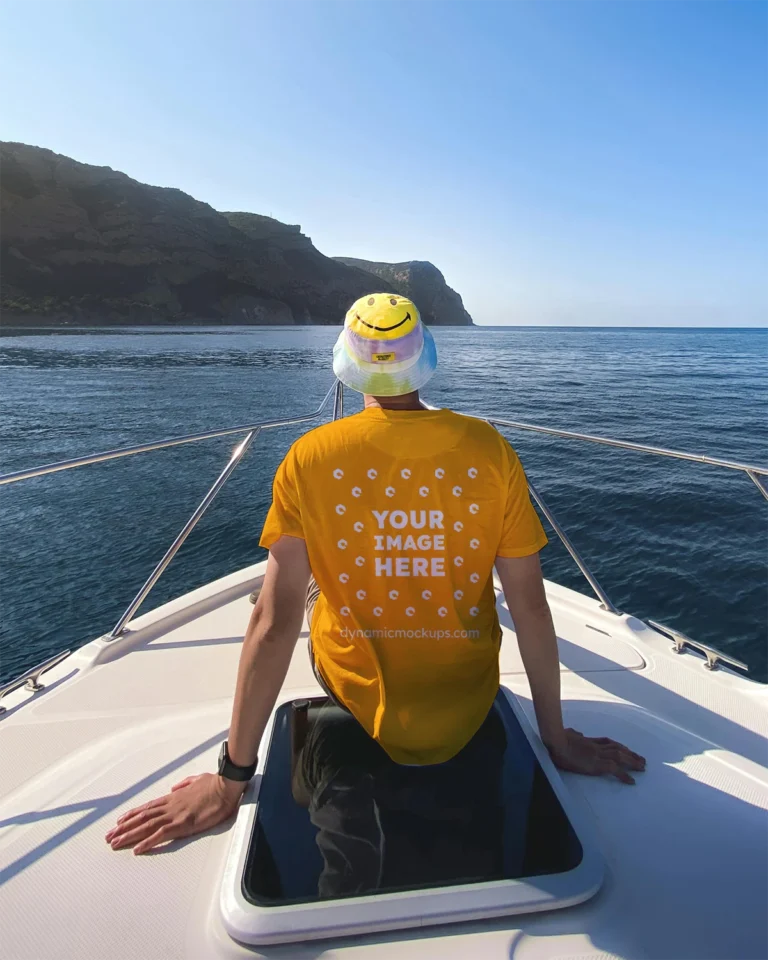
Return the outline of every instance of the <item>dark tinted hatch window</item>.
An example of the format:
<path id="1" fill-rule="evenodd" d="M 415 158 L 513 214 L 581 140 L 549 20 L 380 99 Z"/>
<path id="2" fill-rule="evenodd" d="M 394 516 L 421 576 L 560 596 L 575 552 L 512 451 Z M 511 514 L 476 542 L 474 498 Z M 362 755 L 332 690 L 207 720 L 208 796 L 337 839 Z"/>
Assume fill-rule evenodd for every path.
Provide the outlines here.
<path id="1" fill-rule="evenodd" d="M 258 799 L 258 809 L 245 867 L 243 887 L 247 900 L 264 906 L 558 873 L 573 869 L 581 861 L 582 849 L 508 702 L 500 693 L 486 722 L 467 747 L 449 762 L 424 768 L 395 765 L 349 714 L 323 698 L 284 704 L 278 709 Z"/>

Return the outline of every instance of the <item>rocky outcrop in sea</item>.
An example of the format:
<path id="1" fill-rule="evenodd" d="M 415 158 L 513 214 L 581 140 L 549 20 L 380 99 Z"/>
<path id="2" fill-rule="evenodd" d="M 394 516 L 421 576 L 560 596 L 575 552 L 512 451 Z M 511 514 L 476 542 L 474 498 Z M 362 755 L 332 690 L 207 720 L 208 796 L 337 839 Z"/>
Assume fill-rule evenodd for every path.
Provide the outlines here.
<path id="1" fill-rule="evenodd" d="M 146 185 L 110 168 L 84 164 L 43 148 L 17 143 L 1 143 L 0 148 L 0 213 L 2 322 L 7 325 L 239 324 L 339 324 L 353 301 L 366 293 L 392 290 L 413 298 L 428 325 L 470 325 L 472 321 L 457 293 L 447 286 L 441 272 L 428 262 L 386 264 L 323 256 L 298 227 L 250 212 L 219 212 L 177 189 Z"/>

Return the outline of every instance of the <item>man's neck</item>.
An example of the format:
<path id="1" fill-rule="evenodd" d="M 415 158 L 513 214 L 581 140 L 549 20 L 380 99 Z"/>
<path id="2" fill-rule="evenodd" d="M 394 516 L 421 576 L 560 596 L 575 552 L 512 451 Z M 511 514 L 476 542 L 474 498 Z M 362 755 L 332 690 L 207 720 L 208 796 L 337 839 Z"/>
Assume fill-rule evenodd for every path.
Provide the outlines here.
<path id="1" fill-rule="evenodd" d="M 421 410 L 426 409 L 420 399 L 418 391 L 414 391 L 400 396 L 386 397 L 376 397 L 369 395 L 364 395 L 364 406 L 366 409 L 371 407 L 389 410 Z"/>

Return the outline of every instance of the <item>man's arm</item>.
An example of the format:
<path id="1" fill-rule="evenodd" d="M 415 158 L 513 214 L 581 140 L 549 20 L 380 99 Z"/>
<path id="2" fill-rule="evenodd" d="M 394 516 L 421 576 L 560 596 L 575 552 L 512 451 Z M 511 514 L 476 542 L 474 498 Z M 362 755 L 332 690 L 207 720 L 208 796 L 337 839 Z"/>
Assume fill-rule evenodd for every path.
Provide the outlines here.
<path id="1" fill-rule="evenodd" d="M 510 613 L 514 621 L 520 653 L 529 682 L 540 735 L 556 765 L 568 771 L 594 775 L 609 774 L 626 783 L 635 783 L 628 770 L 644 770 L 646 760 L 619 743 L 607 738 L 587 738 L 574 730 L 564 728 L 561 709 L 559 661 L 556 635 L 546 597 L 538 553 L 527 557 L 517 558 L 496 557 L 496 566 Z"/>
<path id="2" fill-rule="evenodd" d="M 282 536 L 271 546 L 264 583 L 253 612 L 240 657 L 228 746 L 230 758 L 235 764 L 243 766 L 253 763 L 266 726 L 285 678 L 303 621 L 307 587 L 311 574 L 305 541 L 296 537 Z"/>
<path id="3" fill-rule="evenodd" d="M 241 651 L 228 745 L 230 759 L 237 765 L 246 766 L 255 760 L 258 747 L 286 675 L 303 620 L 306 591 L 311 574 L 305 542 L 297 537 L 282 536 L 271 546 L 263 586 L 250 620 Z M 187 778 L 172 788 L 173 792 L 125 813 L 105 838 L 114 850 L 132 846 L 136 854 L 143 853 L 162 843 L 208 830 L 232 816 L 247 785 L 208 773 Z"/>

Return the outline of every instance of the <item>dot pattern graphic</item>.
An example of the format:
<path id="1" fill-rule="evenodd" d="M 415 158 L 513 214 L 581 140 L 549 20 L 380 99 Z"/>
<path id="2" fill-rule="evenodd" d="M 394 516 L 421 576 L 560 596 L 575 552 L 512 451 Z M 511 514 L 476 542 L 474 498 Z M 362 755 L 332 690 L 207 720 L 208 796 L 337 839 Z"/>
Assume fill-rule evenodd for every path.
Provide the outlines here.
<path id="1" fill-rule="evenodd" d="M 479 504 L 471 500 L 472 484 L 468 486 L 469 494 L 465 495 L 464 487 L 455 481 L 460 478 L 454 473 L 445 486 L 438 483 L 434 490 L 425 484 L 418 487 L 418 495 L 428 502 L 424 511 L 398 509 L 400 496 L 412 498 L 416 490 L 407 483 L 413 478 L 413 470 L 407 466 L 398 470 L 399 478 L 406 483 L 399 495 L 397 488 L 391 484 L 378 486 L 379 472 L 373 468 L 365 469 L 365 476 L 374 486 L 368 487 L 355 484 L 350 489 L 351 496 L 356 500 L 363 498 L 376 500 L 382 495 L 395 502 L 391 508 L 378 507 L 379 513 L 368 510 L 365 515 L 370 518 L 370 524 L 356 518 L 352 524 L 352 531 L 362 535 L 366 530 L 375 533 L 385 530 L 383 518 L 389 515 L 391 527 L 387 527 L 387 550 L 397 549 L 398 564 L 412 560 L 408 575 L 436 576 L 427 572 L 426 561 L 411 557 L 403 561 L 407 550 L 422 549 L 428 550 L 429 546 L 421 548 L 422 537 L 428 546 L 435 536 L 431 519 L 436 513 L 441 519 L 444 515 L 443 510 L 436 511 L 431 509 L 435 496 L 438 504 L 446 502 L 442 499 L 447 495 L 459 501 L 458 507 L 468 511 L 469 515 L 474 516 L 480 512 Z M 465 522 L 457 519 L 450 523 L 451 537 L 440 534 L 441 545 L 438 549 L 446 549 L 445 563 L 451 563 L 456 573 L 465 565 L 464 557 L 455 551 L 463 546 L 472 550 L 479 550 L 482 545 L 480 537 L 474 536 L 464 539 Z M 421 600 L 427 605 L 421 613 L 442 618 L 449 616 L 449 606 L 432 607 L 433 590 L 428 588 L 420 591 Z M 467 590 L 454 582 L 452 598 L 458 605 L 467 598 Z M 397 607 L 403 591 L 391 588 L 387 594 L 388 600 Z M 368 608 L 369 614 L 378 618 L 386 615 L 386 607 L 380 604 Z M 449 474 L 443 465 L 434 469 L 435 481 L 444 481 Z M 466 469 L 467 480 L 475 481 L 481 472 L 473 465 Z M 419 611 L 413 604 L 398 608 L 409 617 L 415 617 Z M 354 597 L 361 603 L 367 600 L 367 591 L 361 587 L 355 591 Z M 355 558 L 355 566 L 360 570 L 366 566 L 366 557 L 359 553 Z M 335 480 L 345 479 L 345 470 L 338 466 L 331 472 Z M 468 575 L 468 584 L 479 584 L 481 577 L 477 570 Z M 336 514 L 342 518 L 348 511 L 347 504 L 339 503 L 335 507 Z M 346 618 L 354 614 L 352 608 L 346 604 L 340 607 L 340 615 Z M 351 579 L 349 572 L 343 572 L 338 575 L 339 582 L 343 585 L 349 584 Z M 476 604 L 463 609 L 472 617 L 478 616 L 480 609 Z M 349 540 L 342 536 L 337 542 L 338 549 L 343 551 L 349 547 Z M 468 599 L 470 604 L 480 599 L 476 591 L 470 591 Z M 391 578 L 392 563 L 391 559 L 384 575 Z M 376 548 L 383 551 L 384 533 L 376 538 L 382 545 Z M 365 537 L 358 545 L 358 549 L 367 542 Z M 372 521 L 376 515 L 380 518 L 377 524 Z M 442 527 L 442 518 L 439 525 L 435 525 L 439 531 Z M 411 544 L 401 549 L 400 543 Z M 413 596 L 407 589 L 404 596 Z M 355 611 L 364 615 L 365 609 Z M 397 540 L 398 547 L 390 546 Z"/>

